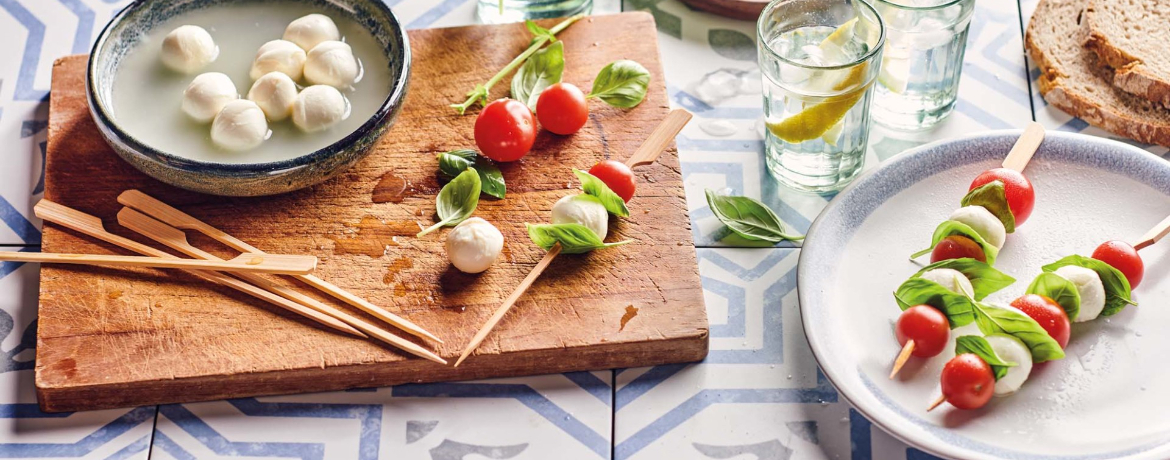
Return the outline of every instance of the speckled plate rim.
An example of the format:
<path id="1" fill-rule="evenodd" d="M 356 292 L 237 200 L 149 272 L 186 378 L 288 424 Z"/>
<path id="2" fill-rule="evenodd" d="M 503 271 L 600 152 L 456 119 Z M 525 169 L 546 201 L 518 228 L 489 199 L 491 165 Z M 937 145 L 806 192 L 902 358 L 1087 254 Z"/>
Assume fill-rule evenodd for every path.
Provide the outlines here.
<path id="1" fill-rule="evenodd" d="M 815 358 L 826 377 L 844 398 L 865 417 L 898 439 L 934 455 L 950 458 L 975 459 L 1110 460 L 1164 459 L 1170 454 L 1170 434 L 1159 440 L 1118 451 L 1081 455 L 1063 455 L 1049 456 L 1013 450 L 975 440 L 929 422 L 901 407 L 882 392 L 859 368 L 836 359 L 827 329 L 827 312 L 816 307 L 823 299 L 824 284 L 832 277 L 818 270 L 832 265 L 870 214 L 895 195 L 925 178 L 952 169 L 980 162 L 1000 162 L 1022 130 L 1000 130 L 979 133 L 930 143 L 901 153 L 861 176 L 836 196 L 813 222 L 802 247 L 798 265 L 798 299 L 804 333 Z M 1088 135 L 1049 131 L 1035 158 L 1057 158 L 1066 162 L 1083 164 L 1125 176 L 1170 196 L 1170 162 L 1139 148 L 1120 142 Z M 861 382 L 859 386 L 844 385 L 847 374 L 856 374 Z M 978 148 L 963 147 L 973 143 L 983 144 Z M 996 144 L 988 149 L 988 142 Z"/>
<path id="2" fill-rule="evenodd" d="M 408 90 L 411 67 L 411 51 L 408 34 L 396 15 L 383 1 L 369 2 L 380 6 L 391 20 L 402 44 L 400 53 L 390 59 L 402 59 L 401 71 L 395 77 L 395 84 L 390 93 L 371 117 L 355 130 L 336 142 L 309 153 L 286 160 L 262 163 L 224 163 L 193 160 L 164 152 L 154 148 L 140 141 L 121 128 L 111 116 L 104 102 L 97 98 L 96 80 L 93 76 L 96 69 L 98 52 L 106 43 L 113 28 L 129 15 L 146 6 L 146 1 L 136 0 L 113 16 L 99 34 L 90 52 L 86 69 L 86 95 L 91 114 L 99 119 L 115 137 L 135 150 L 158 161 L 183 169 L 230 174 L 263 175 L 279 173 L 311 165 L 322 159 L 336 154 L 345 146 L 353 144 L 366 133 L 373 131 L 381 120 L 404 100 Z"/>

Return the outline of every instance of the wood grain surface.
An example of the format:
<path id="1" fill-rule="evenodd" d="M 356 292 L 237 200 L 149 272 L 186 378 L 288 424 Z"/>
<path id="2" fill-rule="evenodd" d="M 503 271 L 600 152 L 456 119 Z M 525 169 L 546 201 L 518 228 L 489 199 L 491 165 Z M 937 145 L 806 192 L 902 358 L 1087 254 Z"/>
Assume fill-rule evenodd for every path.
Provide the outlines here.
<path id="1" fill-rule="evenodd" d="M 170 270 L 42 266 L 35 384 L 42 409 L 53 412 L 440 381 L 639 366 L 700 360 L 707 354 L 708 328 L 677 154 L 673 148 L 654 165 L 638 168 L 639 193 L 630 203 L 631 217 L 612 221 L 609 240 L 633 239 L 633 245 L 558 258 L 472 356 L 458 369 L 411 357 L 376 343 L 339 335 L 228 289 Z M 85 56 L 66 57 L 54 64 L 46 174 L 46 198 L 103 218 L 108 230 L 154 246 L 116 223 L 118 193 L 138 188 L 268 252 L 319 256 L 318 275 L 441 336 L 445 344 L 419 342 L 449 359 L 457 356 L 471 336 L 544 254 L 526 237 L 524 222 L 547 222 L 553 202 L 579 187 L 570 168 L 587 168 L 603 158 L 626 159 L 667 112 L 668 105 L 653 19 L 644 12 L 586 18 L 563 32 L 567 65 L 563 79 L 587 90 L 603 65 L 622 57 L 640 62 L 654 74 L 646 101 L 627 111 L 591 101 L 591 120 L 578 135 L 563 137 L 540 131 L 533 152 L 522 161 L 502 166 L 508 187 L 507 200 L 482 199 L 476 214 L 496 224 L 507 239 L 501 261 L 481 275 L 465 275 L 448 265 L 442 244 L 448 228 L 417 239 L 414 233 L 433 222 L 439 182 L 435 153 L 474 146 L 472 131 L 476 112 L 461 117 L 446 106 L 489 77 L 525 48 L 531 38 L 521 24 L 410 31 L 414 70 L 405 108 L 377 151 L 341 176 L 308 189 L 274 197 L 224 198 L 183 191 L 150 179 L 116 157 L 101 138 L 87 111 L 84 90 Z M 47 252 L 126 254 L 118 249 L 46 222 L 41 249 Z M 283 279 L 304 293 L 375 322 L 372 316 Z M 225 258 L 236 254 L 190 231 L 192 243 Z M 507 79 L 491 91 L 493 99 L 507 94 Z"/>

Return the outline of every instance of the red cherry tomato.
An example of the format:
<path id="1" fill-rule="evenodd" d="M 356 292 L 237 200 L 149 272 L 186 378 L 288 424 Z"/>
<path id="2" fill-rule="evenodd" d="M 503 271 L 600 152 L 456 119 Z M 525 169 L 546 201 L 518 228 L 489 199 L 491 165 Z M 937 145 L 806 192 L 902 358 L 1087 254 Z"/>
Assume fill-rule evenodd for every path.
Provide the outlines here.
<path id="1" fill-rule="evenodd" d="M 486 105 L 475 122 L 474 135 L 477 146 L 485 156 L 499 162 L 508 162 L 520 159 L 529 152 L 535 142 L 535 121 L 532 113 L 526 105 L 516 100 L 504 98 Z"/>
<path id="2" fill-rule="evenodd" d="M 993 395 L 995 382 L 991 367 L 976 355 L 969 353 L 958 355 L 946 363 L 942 371 L 940 381 L 943 395 L 950 404 L 957 408 L 968 410 L 980 408 L 988 402 Z"/>
<path id="3" fill-rule="evenodd" d="M 1142 260 L 1134 247 L 1126 242 L 1114 240 L 1102 244 L 1092 253 L 1092 258 L 1107 263 L 1123 273 L 1129 282 L 1131 288 L 1136 288 L 1142 280 L 1144 275 L 1144 265 Z"/>
<path id="4" fill-rule="evenodd" d="M 1064 349 L 1070 339 L 1071 327 L 1070 320 L 1062 307 L 1052 299 L 1041 295 L 1029 294 L 1016 299 L 1009 305 L 1018 309 L 1036 321 Z"/>
<path id="5" fill-rule="evenodd" d="M 551 132 L 561 135 L 567 135 L 575 133 L 583 127 L 587 121 L 589 112 L 585 96 L 579 88 L 569 83 L 562 82 L 547 87 L 539 96 L 536 107 L 537 118 L 543 128 Z"/>
<path id="6" fill-rule="evenodd" d="M 997 168 L 985 171 L 975 178 L 969 189 L 973 189 L 996 180 L 1003 182 L 1009 207 L 1014 217 L 1016 225 L 1021 225 L 1026 221 L 1032 212 L 1035 200 L 1035 194 L 1031 183 L 1022 173 L 1006 168 Z"/>
<path id="7" fill-rule="evenodd" d="M 626 202 L 631 200 L 635 192 L 636 186 L 634 176 L 630 168 L 623 163 L 612 160 L 605 160 L 590 168 L 589 173 L 601 179 L 612 190 Z"/>
<path id="8" fill-rule="evenodd" d="M 919 305 L 908 308 L 900 315 L 895 326 L 895 334 L 900 345 L 904 345 L 911 339 L 916 341 L 911 355 L 918 357 L 929 358 L 939 354 L 946 346 L 949 340 L 949 323 L 945 315 L 937 309 L 928 305 Z"/>
<path id="9" fill-rule="evenodd" d="M 967 258 L 972 258 L 986 263 L 986 255 L 981 247 L 973 240 L 967 237 L 959 235 L 953 235 L 944 238 L 936 245 L 931 254 L 931 263 L 952 259 Z"/>

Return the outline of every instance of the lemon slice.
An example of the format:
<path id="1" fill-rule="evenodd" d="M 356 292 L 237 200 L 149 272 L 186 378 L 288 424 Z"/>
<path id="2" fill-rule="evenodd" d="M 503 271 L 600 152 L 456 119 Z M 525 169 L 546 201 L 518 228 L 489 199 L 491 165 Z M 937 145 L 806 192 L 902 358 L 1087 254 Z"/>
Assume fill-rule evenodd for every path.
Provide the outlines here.
<path id="1" fill-rule="evenodd" d="M 899 58 L 883 57 L 883 60 L 877 82 L 890 91 L 896 94 L 903 94 L 907 89 L 910 72 L 908 59 Z"/>
<path id="2" fill-rule="evenodd" d="M 797 143 L 822 137 L 836 126 L 864 94 L 868 86 L 860 86 L 850 92 L 827 98 L 821 102 L 806 108 L 798 113 L 779 121 L 766 121 L 766 126 L 772 134 L 789 143 Z M 866 62 L 852 68 L 846 78 L 835 85 L 833 89 L 837 91 L 860 84 L 867 68 Z M 835 145 L 836 138 L 829 145 Z"/>

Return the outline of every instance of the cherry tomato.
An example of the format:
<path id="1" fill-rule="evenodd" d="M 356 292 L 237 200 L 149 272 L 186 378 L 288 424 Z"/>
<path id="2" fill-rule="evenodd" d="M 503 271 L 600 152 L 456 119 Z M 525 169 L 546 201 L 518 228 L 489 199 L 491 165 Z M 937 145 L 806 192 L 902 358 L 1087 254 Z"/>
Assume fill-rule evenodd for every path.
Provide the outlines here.
<path id="1" fill-rule="evenodd" d="M 975 354 L 965 353 L 956 356 L 946 363 L 942 371 L 940 381 L 943 395 L 950 404 L 957 408 L 968 410 L 980 408 L 993 397 L 995 382 L 991 367 Z"/>
<path id="2" fill-rule="evenodd" d="M 591 168 L 588 172 L 602 180 L 612 190 L 626 202 L 630 201 L 635 193 L 636 185 L 633 173 L 629 167 L 623 163 L 613 160 L 604 160 Z"/>
<path id="3" fill-rule="evenodd" d="M 908 308 L 900 315 L 895 326 L 895 334 L 900 345 L 904 345 L 911 339 L 915 341 L 912 356 L 927 358 L 937 355 L 947 346 L 949 339 L 949 323 L 945 315 L 937 309 L 928 305 L 919 305 Z"/>
<path id="4" fill-rule="evenodd" d="M 1064 349 L 1070 339 L 1071 327 L 1070 320 L 1062 307 L 1052 299 L 1041 295 L 1029 294 L 1016 299 L 1009 305 L 1018 309 L 1036 321 Z"/>
<path id="5" fill-rule="evenodd" d="M 1116 240 L 1103 243 L 1093 252 L 1092 258 L 1107 263 L 1123 273 L 1129 282 L 1131 288 L 1136 288 L 1142 280 L 1144 275 L 1144 265 L 1142 260 L 1134 247 L 1125 242 Z"/>
<path id="6" fill-rule="evenodd" d="M 561 82 L 547 87 L 539 96 L 536 107 L 537 118 L 543 128 L 556 134 L 567 135 L 575 133 L 583 127 L 587 121 L 589 112 L 585 96 L 579 88 L 569 83 Z"/>
<path id="7" fill-rule="evenodd" d="M 1032 212 L 1035 200 L 1035 194 L 1031 183 L 1022 173 L 1006 168 L 997 168 L 985 171 L 975 178 L 969 189 L 973 189 L 996 180 L 1003 182 L 1009 207 L 1012 212 L 1017 226 L 1023 224 L 1028 218 Z"/>
<path id="8" fill-rule="evenodd" d="M 474 135 L 477 146 L 485 156 L 499 162 L 508 162 L 518 160 L 527 154 L 534 144 L 536 123 L 532 113 L 526 105 L 516 100 L 504 98 L 486 105 L 475 122 Z"/>
<path id="9" fill-rule="evenodd" d="M 931 263 L 952 259 L 967 258 L 972 258 L 986 263 L 986 255 L 981 247 L 973 240 L 967 237 L 959 235 L 953 235 L 944 238 L 936 245 L 931 254 Z"/>

